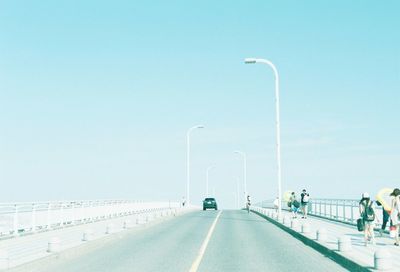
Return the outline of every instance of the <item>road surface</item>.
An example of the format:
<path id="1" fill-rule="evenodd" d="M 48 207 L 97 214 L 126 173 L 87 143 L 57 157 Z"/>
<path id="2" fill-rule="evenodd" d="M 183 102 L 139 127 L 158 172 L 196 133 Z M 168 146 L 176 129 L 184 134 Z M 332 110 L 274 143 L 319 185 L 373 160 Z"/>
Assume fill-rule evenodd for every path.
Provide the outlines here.
<path id="1" fill-rule="evenodd" d="M 82 246 L 70 252 L 61 253 L 59 257 L 50 261 L 34 263 L 19 269 L 18 271 L 63 272 L 107 272 L 147 271 L 172 272 L 263 271 L 294 271 L 298 272 L 325 271 L 346 271 L 344 268 L 305 245 L 288 234 L 257 215 L 237 210 L 220 211 L 200 211 L 186 214 L 151 227 L 139 230 L 132 230 L 105 242 L 94 241 L 90 243 L 97 243 L 95 247 Z M 215 221 L 215 227 L 211 234 L 210 229 Z M 220 212 L 219 220 L 215 219 Z M 197 260 L 198 266 L 194 265 Z"/>

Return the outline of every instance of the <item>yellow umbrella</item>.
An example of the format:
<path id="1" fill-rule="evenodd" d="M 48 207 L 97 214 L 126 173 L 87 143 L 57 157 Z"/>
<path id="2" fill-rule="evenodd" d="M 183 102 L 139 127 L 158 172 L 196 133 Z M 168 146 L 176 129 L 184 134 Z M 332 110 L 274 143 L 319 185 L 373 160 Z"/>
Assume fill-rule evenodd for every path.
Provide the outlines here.
<path id="1" fill-rule="evenodd" d="M 391 199 L 390 195 L 393 191 L 393 189 L 389 188 L 384 188 L 380 190 L 376 196 L 376 199 L 381 203 L 383 208 L 387 211 L 391 211 Z"/>
<path id="2" fill-rule="evenodd" d="M 291 195 L 293 191 L 285 191 L 283 195 L 283 199 L 285 202 L 289 202 Z"/>

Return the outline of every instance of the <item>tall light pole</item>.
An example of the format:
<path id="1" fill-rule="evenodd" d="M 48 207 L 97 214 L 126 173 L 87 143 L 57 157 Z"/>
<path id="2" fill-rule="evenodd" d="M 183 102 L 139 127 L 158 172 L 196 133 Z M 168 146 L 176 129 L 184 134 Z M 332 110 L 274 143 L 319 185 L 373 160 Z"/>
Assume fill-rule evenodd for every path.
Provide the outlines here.
<path id="1" fill-rule="evenodd" d="M 206 173 L 206 197 L 210 196 L 209 195 L 209 174 L 210 170 L 216 168 L 214 167 L 216 166 L 212 165 L 208 167 Z"/>
<path id="2" fill-rule="evenodd" d="M 241 151 L 234 151 L 235 154 L 238 154 L 242 156 L 243 158 L 243 172 L 244 189 L 244 193 L 245 201 L 246 203 L 247 197 L 247 158 L 246 153 L 245 153 Z"/>
<path id="3" fill-rule="evenodd" d="M 197 125 L 188 129 L 186 136 L 187 136 L 187 175 L 186 194 L 186 201 L 188 205 L 190 202 L 190 136 L 192 131 L 196 129 L 200 129 L 205 127 L 202 125 Z"/>
<path id="4" fill-rule="evenodd" d="M 279 75 L 277 70 L 274 64 L 270 61 L 265 59 L 251 58 L 246 58 L 245 61 L 246 64 L 251 64 L 258 63 L 265 64 L 271 67 L 274 73 L 275 79 L 275 92 L 276 114 L 276 131 L 277 153 L 277 161 L 278 183 L 278 198 L 279 202 L 278 207 L 278 215 L 281 215 L 281 200 L 282 196 L 281 187 L 281 165 L 280 142 L 280 113 L 279 90 Z"/>

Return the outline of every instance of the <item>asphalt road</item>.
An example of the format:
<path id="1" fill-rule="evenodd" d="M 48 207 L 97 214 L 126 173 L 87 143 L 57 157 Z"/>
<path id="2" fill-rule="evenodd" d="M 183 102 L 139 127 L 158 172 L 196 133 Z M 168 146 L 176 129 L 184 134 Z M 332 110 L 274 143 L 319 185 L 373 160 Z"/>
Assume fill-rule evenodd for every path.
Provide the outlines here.
<path id="1" fill-rule="evenodd" d="M 25 271 L 58 272 L 107 272 L 128 272 L 133 271 L 144 272 L 149 271 L 172 272 L 189 272 L 196 259 L 201 261 L 196 271 L 202 272 L 223 271 L 303 271 L 307 272 L 316 271 L 346 271 L 344 268 L 310 248 L 270 223 L 254 214 L 248 214 L 244 211 L 227 210 L 222 212 L 215 226 L 203 255 L 198 254 L 218 213 L 217 211 L 200 211 L 186 214 L 181 216 L 142 230 L 133 230 L 126 234 L 117 236 L 106 242 L 97 242 L 96 246 L 86 250 L 84 245 L 68 253 L 63 253 L 56 259 L 43 263 L 41 267 L 34 263 L 25 267 Z"/>

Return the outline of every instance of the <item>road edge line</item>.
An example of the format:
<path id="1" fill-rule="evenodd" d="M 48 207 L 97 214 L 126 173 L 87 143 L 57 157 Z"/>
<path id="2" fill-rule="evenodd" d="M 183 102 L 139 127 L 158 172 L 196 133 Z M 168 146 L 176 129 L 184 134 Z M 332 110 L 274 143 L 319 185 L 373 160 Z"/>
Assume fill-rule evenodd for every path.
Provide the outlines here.
<path id="1" fill-rule="evenodd" d="M 358 272 L 369 272 L 373 271 L 366 267 L 361 265 L 350 259 L 319 243 L 312 239 L 305 236 L 300 233 L 295 231 L 288 227 L 270 218 L 263 214 L 256 211 L 252 210 L 252 212 L 261 217 L 283 230 L 302 242 L 306 245 L 312 248 L 322 254 L 331 259 L 343 267 L 351 271 Z"/>
<path id="2" fill-rule="evenodd" d="M 222 213 L 222 211 L 220 211 L 215 219 L 208 232 L 206 237 L 201 246 L 197 256 L 192 265 L 189 271 L 190 272 L 195 272 L 197 271 L 200 264 L 204 255 L 206 249 L 213 233 L 216 225 L 219 218 Z"/>

